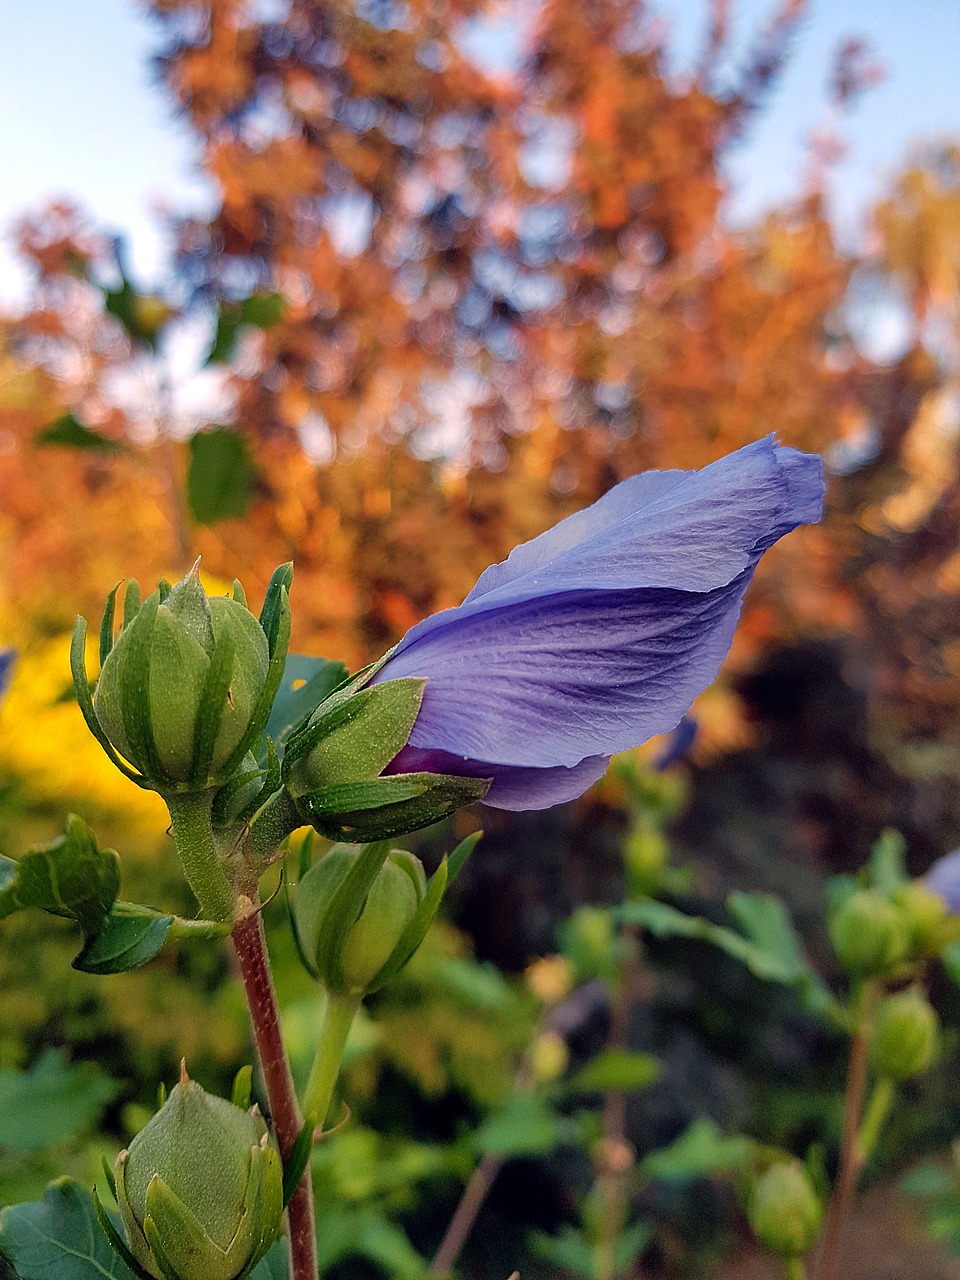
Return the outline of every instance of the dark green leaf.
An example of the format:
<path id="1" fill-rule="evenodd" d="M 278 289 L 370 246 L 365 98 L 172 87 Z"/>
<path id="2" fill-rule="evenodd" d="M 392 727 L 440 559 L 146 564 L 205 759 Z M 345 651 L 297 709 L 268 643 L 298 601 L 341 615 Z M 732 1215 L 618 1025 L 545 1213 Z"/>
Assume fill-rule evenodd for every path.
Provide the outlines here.
<path id="1" fill-rule="evenodd" d="M 534 1232 L 530 1239 L 531 1250 L 540 1258 L 564 1271 L 593 1280 L 596 1273 L 596 1251 L 591 1241 L 578 1229 L 568 1224 L 561 1227 L 556 1235 L 549 1235 L 541 1231 Z"/>
<path id="2" fill-rule="evenodd" d="M 702 1118 L 696 1120 L 669 1146 L 650 1153 L 643 1159 L 640 1166 L 643 1174 L 654 1180 L 691 1181 L 713 1173 L 739 1170 L 750 1157 L 753 1147 L 751 1140 L 745 1137 L 724 1135 L 712 1119 Z"/>
<path id="3" fill-rule="evenodd" d="M 72 814 L 68 819 L 66 832 L 49 844 L 27 852 L 18 860 L 0 859 L 0 919 L 20 910 L 36 908 L 61 916 L 75 919 L 87 937 L 95 935 L 101 927 L 116 897 L 120 882 L 119 857 L 113 850 L 99 850 L 92 830 L 79 818 Z"/>
<path id="4" fill-rule="evenodd" d="M 49 1186 L 42 1201 L 8 1207 L 0 1212 L 0 1256 L 12 1266 L 18 1280 L 135 1280 L 132 1272 L 113 1251 L 98 1224 L 91 1195 L 72 1179 L 61 1178 Z"/>
<path id="5" fill-rule="evenodd" d="M 652 1055 L 621 1050 L 610 1049 L 602 1052 L 573 1076 L 567 1086 L 576 1092 L 637 1091 L 648 1087 L 660 1077 L 660 1062 Z"/>
<path id="6" fill-rule="evenodd" d="M 531 1092 L 514 1092 L 507 1100 L 503 1108 L 484 1122 L 476 1135 L 476 1142 L 480 1152 L 506 1157 L 543 1154 L 555 1148 L 561 1140 L 562 1134 L 560 1120 L 544 1099 Z"/>
<path id="7" fill-rule="evenodd" d="M 224 427 L 195 434 L 189 442 L 190 458 L 187 477 L 187 497 L 191 512 L 199 524 L 212 524 L 223 519 L 238 518 L 245 515 L 253 499 L 256 477 L 256 471 L 246 440 L 237 432 Z"/>
<path id="8" fill-rule="evenodd" d="M 150 912 L 148 908 L 142 908 L 143 914 L 132 915 L 112 913 L 107 918 L 103 928 L 95 937 L 89 939 L 73 963 L 74 968 L 85 972 L 102 975 L 123 973 L 143 965 L 156 956 L 166 943 L 173 921 L 173 916 Z"/>
<path id="9" fill-rule="evenodd" d="M 104 1108 L 117 1094 L 117 1085 L 91 1063 L 69 1065 L 62 1050 L 48 1049 L 28 1072 L 0 1069 L 0 1148 L 19 1153 L 65 1144 L 88 1132 L 98 1119 Z"/>
<path id="10" fill-rule="evenodd" d="M 807 968 L 798 936 L 782 901 L 770 894 L 733 892 L 728 899 L 728 907 L 738 926 L 747 939 L 767 957 L 772 976 L 777 975 L 776 980 L 788 983 L 796 981 Z"/>
<path id="11" fill-rule="evenodd" d="M 34 447 L 66 447 L 82 451 L 109 453 L 119 453 L 123 446 L 117 441 L 107 438 L 81 423 L 74 415 L 67 413 L 56 419 L 34 437 Z"/>

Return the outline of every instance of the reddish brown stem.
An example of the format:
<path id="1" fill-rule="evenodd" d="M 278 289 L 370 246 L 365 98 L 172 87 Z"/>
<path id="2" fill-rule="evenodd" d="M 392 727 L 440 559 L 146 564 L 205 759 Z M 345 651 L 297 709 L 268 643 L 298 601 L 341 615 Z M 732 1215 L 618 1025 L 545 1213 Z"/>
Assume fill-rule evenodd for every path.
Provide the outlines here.
<path id="1" fill-rule="evenodd" d="M 303 1123 L 281 1031 L 279 1013 L 260 913 L 255 909 L 235 927 L 232 937 L 249 1009 L 255 1044 L 264 1080 L 273 1128 L 283 1161 L 289 1157 Z M 313 1196 L 309 1164 L 288 1206 L 289 1243 L 291 1280 L 318 1280 Z"/>
<path id="2" fill-rule="evenodd" d="M 828 1212 L 819 1259 L 819 1280 L 835 1280 L 838 1274 L 839 1248 L 843 1228 L 850 1213 L 865 1158 L 859 1139 L 859 1133 L 868 1079 L 868 1059 L 870 1031 L 877 992 L 875 984 L 866 982 L 859 1000 L 851 1042 L 837 1178 Z"/>
<path id="3" fill-rule="evenodd" d="M 472 1228 L 478 1214 L 504 1162 L 502 1157 L 488 1153 L 483 1158 L 472 1175 L 428 1271 L 429 1275 L 445 1275 L 450 1272 Z"/>

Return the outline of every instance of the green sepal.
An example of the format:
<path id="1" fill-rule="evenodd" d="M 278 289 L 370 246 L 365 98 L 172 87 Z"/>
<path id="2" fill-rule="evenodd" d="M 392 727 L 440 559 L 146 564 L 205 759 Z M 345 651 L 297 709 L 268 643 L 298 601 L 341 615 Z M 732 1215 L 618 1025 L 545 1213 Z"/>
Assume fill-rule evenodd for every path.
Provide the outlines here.
<path id="1" fill-rule="evenodd" d="M 116 598 L 120 585 L 119 581 L 108 595 L 100 624 L 99 641 L 99 660 L 102 667 L 113 645 L 113 636 L 116 602 Z"/>
<path id="2" fill-rule="evenodd" d="M 213 649 L 197 713 L 191 779 L 194 784 L 204 785 L 208 779 L 213 755 L 233 677 L 236 646 L 230 632 L 226 631 Z"/>
<path id="3" fill-rule="evenodd" d="M 283 1207 L 286 1209 L 300 1182 L 310 1160 L 314 1144 L 314 1132 L 319 1121 L 314 1117 L 308 1116 L 300 1131 L 283 1168 Z"/>
<path id="4" fill-rule="evenodd" d="M 456 847 L 448 857 L 448 886 L 453 883 L 485 832 L 481 829 L 465 837 Z"/>
<path id="5" fill-rule="evenodd" d="M 85 723 L 112 763 L 123 775 L 143 789 L 153 789 L 143 776 L 124 761 L 107 737 L 96 714 L 88 681 L 85 662 L 85 649 L 87 625 L 84 617 L 78 615 L 71 642 L 70 659 L 71 671 L 78 704 Z"/>
<path id="6" fill-rule="evenodd" d="M 270 770 L 257 767 L 239 771 L 215 793 L 211 811 L 214 827 L 248 822 L 267 798 L 277 790 L 279 781 L 279 766 L 277 766 L 275 779 L 271 777 Z M 237 807 L 245 792 L 255 782 L 259 784 L 253 797 Z"/>
<path id="7" fill-rule="evenodd" d="M 302 818 L 328 839 L 363 843 L 383 839 L 390 839 L 433 824 L 460 808 L 483 798 L 489 788 L 491 780 L 429 773 L 393 775 L 368 782 L 342 785 L 294 799 L 297 809 Z"/>
<path id="8" fill-rule="evenodd" d="M 173 1266 L 165 1253 L 159 1231 L 153 1217 L 149 1215 L 144 1219 L 142 1231 L 149 1247 L 153 1260 L 159 1268 L 165 1280 L 182 1280 L 182 1278 Z"/>
<path id="9" fill-rule="evenodd" d="M 266 678 L 247 731 L 221 770 L 221 776 L 228 776 L 238 767 L 244 756 L 259 740 L 265 729 L 282 680 L 291 632 L 291 616 L 286 584 L 292 577 L 292 564 L 277 568 L 272 578 L 260 617 L 260 622 L 266 636 L 270 658 Z"/>
<path id="10" fill-rule="evenodd" d="M 247 598 L 242 584 L 239 579 L 234 578 L 232 585 L 232 598 L 245 607 L 247 607 Z"/>
<path id="11" fill-rule="evenodd" d="M 269 582 L 259 617 L 260 624 L 267 638 L 269 656 L 273 658 L 281 632 L 283 617 L 287 609 L 287 600 L 293 577 L 293 562 L 286 562 L 275 569 Z M 234 583 L 235 588 L 240 584 Z"/>
<path id="12" fill-rule="evenodd" d="M 105 1154 L 101 1153 L 101 1170 L 114 1201 L 116 1201 L 116 1183 L 114 1173 L 110 1163 Z"/>
<path id="13" fill-rule="evenodd" d="M 253 1070 L 251 1065 L 245 1064 L 237 1072 L 234 1078 L 231 1096 L 232 1104 L 244 1111 L 248 1111 L 251 1105 L 252 1083 L 252 1074 Z"/>
<path id="14" fill-rule="evenodd" d="M 159 592 L 155 591 L 147 599 L 129 625 L 129 633 L 118 679 L 121 715 L 124 732 L 134 758 L 143 765 L 145 774 L 154 784 L 167 776 L 158 756 L 153 729 L 150 702 L 150 675 L 151 641 L 160 603 Z"/>
<path id="15" fill-rule="evenodd" d="M 389 853 L 389 844 L 386 840 L 366 845 L 360 852 L 330 899 L 318 930 L 318 946 L 313 962 L 313 971 L 330 990 L 341 992 L 346 989 L 341 955 L 345 939 L 362 912 L 369 892 Z"/>
<path id="16" fill-rule="evenodd" d="M 141 592 L 139 582 L 134 579 L 129 579 L 125 589 L 123 611 L 123 629 L 131 624 L 141 607 Z"/>
<path id="17" fill-rule="evenodd" d="M 102 1203 L 96 1185 L 92 1189 L 92 1197 L 97 1220 L 110 1246 L 121 1260 L 139 1280 L 157 1280 L 154 1276 L 142 1266 L 130 1250 L 108 1215 Z M 116 1198 L 115 1183 L 111 1175 L 112 1192 Z M 104 1170 L 109 1168 L 104 1160 Z"/>
<path id="18" fill-rule="evenodd" d="M 165 603 L 172 593 L 174 588 L 172 583 L 166 578 L 160 578 L 157 590 L 158 590 L 161 604 Z"/>
<path id="19" fill-rule="evenodd" d="M 266 728 L 266 736 L 273 741 L 281 755 L 285 750 L 288 739 L 330 695 L 350 681 L 349 669 L 341 662 L 295 654 L 287 654 L 281 685 L 270 714 Z"/>
<path id="20" fill-rule="evenodd" d="M 393 951 L 375 978 L 367 987 L 367 993 L 377 991 L 396 976 L 410 960 L 423 941 L 437 913 L 449 879 L 448 859 L 444 858 L 427 885 L 427 889 L 414 915 L 404 929 Z"/>

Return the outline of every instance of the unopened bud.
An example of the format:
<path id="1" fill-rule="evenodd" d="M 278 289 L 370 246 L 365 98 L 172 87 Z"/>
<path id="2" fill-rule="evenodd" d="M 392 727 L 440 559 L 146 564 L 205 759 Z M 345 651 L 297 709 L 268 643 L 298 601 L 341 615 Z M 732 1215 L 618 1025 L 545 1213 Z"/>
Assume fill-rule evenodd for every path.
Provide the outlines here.
<path id="1" fill-rule="evenodd" d="M 938 1055 L 940 1035 L 939 1018 L 924 994 L 915 987 L 884 998 L 877 1008 L 870 1047 L 870 1060 L 872 1068 L 878 1075 L 903 1080 L 922 1074 L 930 1068 Z"/>
<path id="2" fill-rule="evenodd" d="M 854 892 L 839 906 L 829 923 L 830 938 L 838 959 L 847 972 L 858 977 L 877 976 L 888 972 L 903 960 L 907 953 L 908 931 L 903 915 L 878 890 L 867 889 Z"/>
<path id="3" fill-rule="evenodd" d="M 757 1179 L 750 1197 L 748 1212 L 750 1225 L 756 1237 L 768 1249 L 782 1258 L 797 1258 L 808 1252 L 818 1237 L 823 1219 L 823 1206 L 804 1167 L 798 1160 L 776 1163 Z"/>
<path id="4" fill-rule="evenodd" d="M 172 1274 L 179 1280 L 232 1280 L 253 1268 L 279 1233 L 282 1217 L 282 1177 L 279 1156 L 270 1144 L 265 1124 L 255 1108 L 248 1112 L 206 1092 L 184 1075 L 164 1105 L 118 1158 L 115 1169 L 118 1204 L 131 1253 L 152 1276 L 165 1280 Z"/>
<path id="5" fill-rule="evenodd" d="M 892 900 L 903 914 L 908 930 L 910 956 L 919 959 L 929 958 L 937 954 L 948 940 L 946 926 L 949 914 L 947 904 L 943 897 L 921 881 L 912 881 L 898 887 Z"/>
<path id="6" fill-rule="evenodd" d="M 360 995 L 373 984 L 391 956 L 422 901 L 426 882 L 422 866 L 414 856 L 404 851 L 393 851 L 387 856 L 368 891 L 362 907 L 344 936 L 337 955 L 329 956 L 325 947 L 330 926 L 329 909 L 339 888 L 356 862 L 360 851 L 356 846 L 338 845 L 332 848 L 303 876 L 293 897 L 293 917 L 303 955 L 314 973 L 329 989 Z"/>
<path id="7" fill-rule="evenodd" d="M 545 1032 L 536 1038 L 530 1050 L 533 1076 L 535 1082 L 545 1084 L 554 1082 L 565 1073 L 569 1060 L 569 1052 L 565 1041 L 561 1036 L 553 1032 Z"/>

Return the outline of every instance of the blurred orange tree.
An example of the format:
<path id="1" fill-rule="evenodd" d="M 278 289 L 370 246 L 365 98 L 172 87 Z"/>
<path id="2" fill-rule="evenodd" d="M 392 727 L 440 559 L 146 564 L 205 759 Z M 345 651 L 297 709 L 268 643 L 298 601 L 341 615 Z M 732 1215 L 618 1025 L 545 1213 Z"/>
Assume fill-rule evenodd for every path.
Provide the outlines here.
<path id="1" fill-rule="evenodd" d="M 0 334 L 0 517 L 3 600 L 26 633 L 57 632 L 130 572 L 150 581 L 201 554 L 210 572 L 262 588 L 276 562 L 293 557 L 297 570 L 296 646 L 362 663 L 427 612 L 456 603 L 485 565 L 638 469 L 698 466 L 774 429 L 786 443 L 825 452 L 834 471 L 831 518 L 771 554 L 751 595 L 734 660 L 786 635 L 852 629 L 883 676 L 875 685 L 883 708 L 898 707 L 897 729 L 947 739 L 957 721 L 960 656 L 956 398 L 958 169 L 955 151 L 920 159 L 877 212 L 876 251 L 858 260 L 838 250 L 824 211 L 822 164 L 795 203 L 742 230 L 726 223 L 724 157 L 764 102 L 804 7 L 798 0 L 776 6 L 734 83 L 723 82 L 730 5 L 713 4 L 698 64 L 683 78 L 669 73 L 664 31 L 635 0 L 551 0 L 534 8 L 459 0 L 371 0 L 323 5 L 293 0 L 274 21 L 248 0 L 153 0 L 162 83 L 194 132 L 214 197 L 211 215 L 180 220 L 172 277 L 154 293 L 139 291 L 124 272 L 119 247 L 62 204 L 23 221 L 18 242 L 37 273 L 30 310 Z M 894 291 L 914 320 L 910 350 L 895 364 L 871 363 L 851 338 L 849 298 L 866 288 Z M 204 383 L 213 407 L 194 410 L 170 356 L 207 325 Z M 842 50 L 831 92 L 841 108 L 870 77 L 854 44 Z"/>

